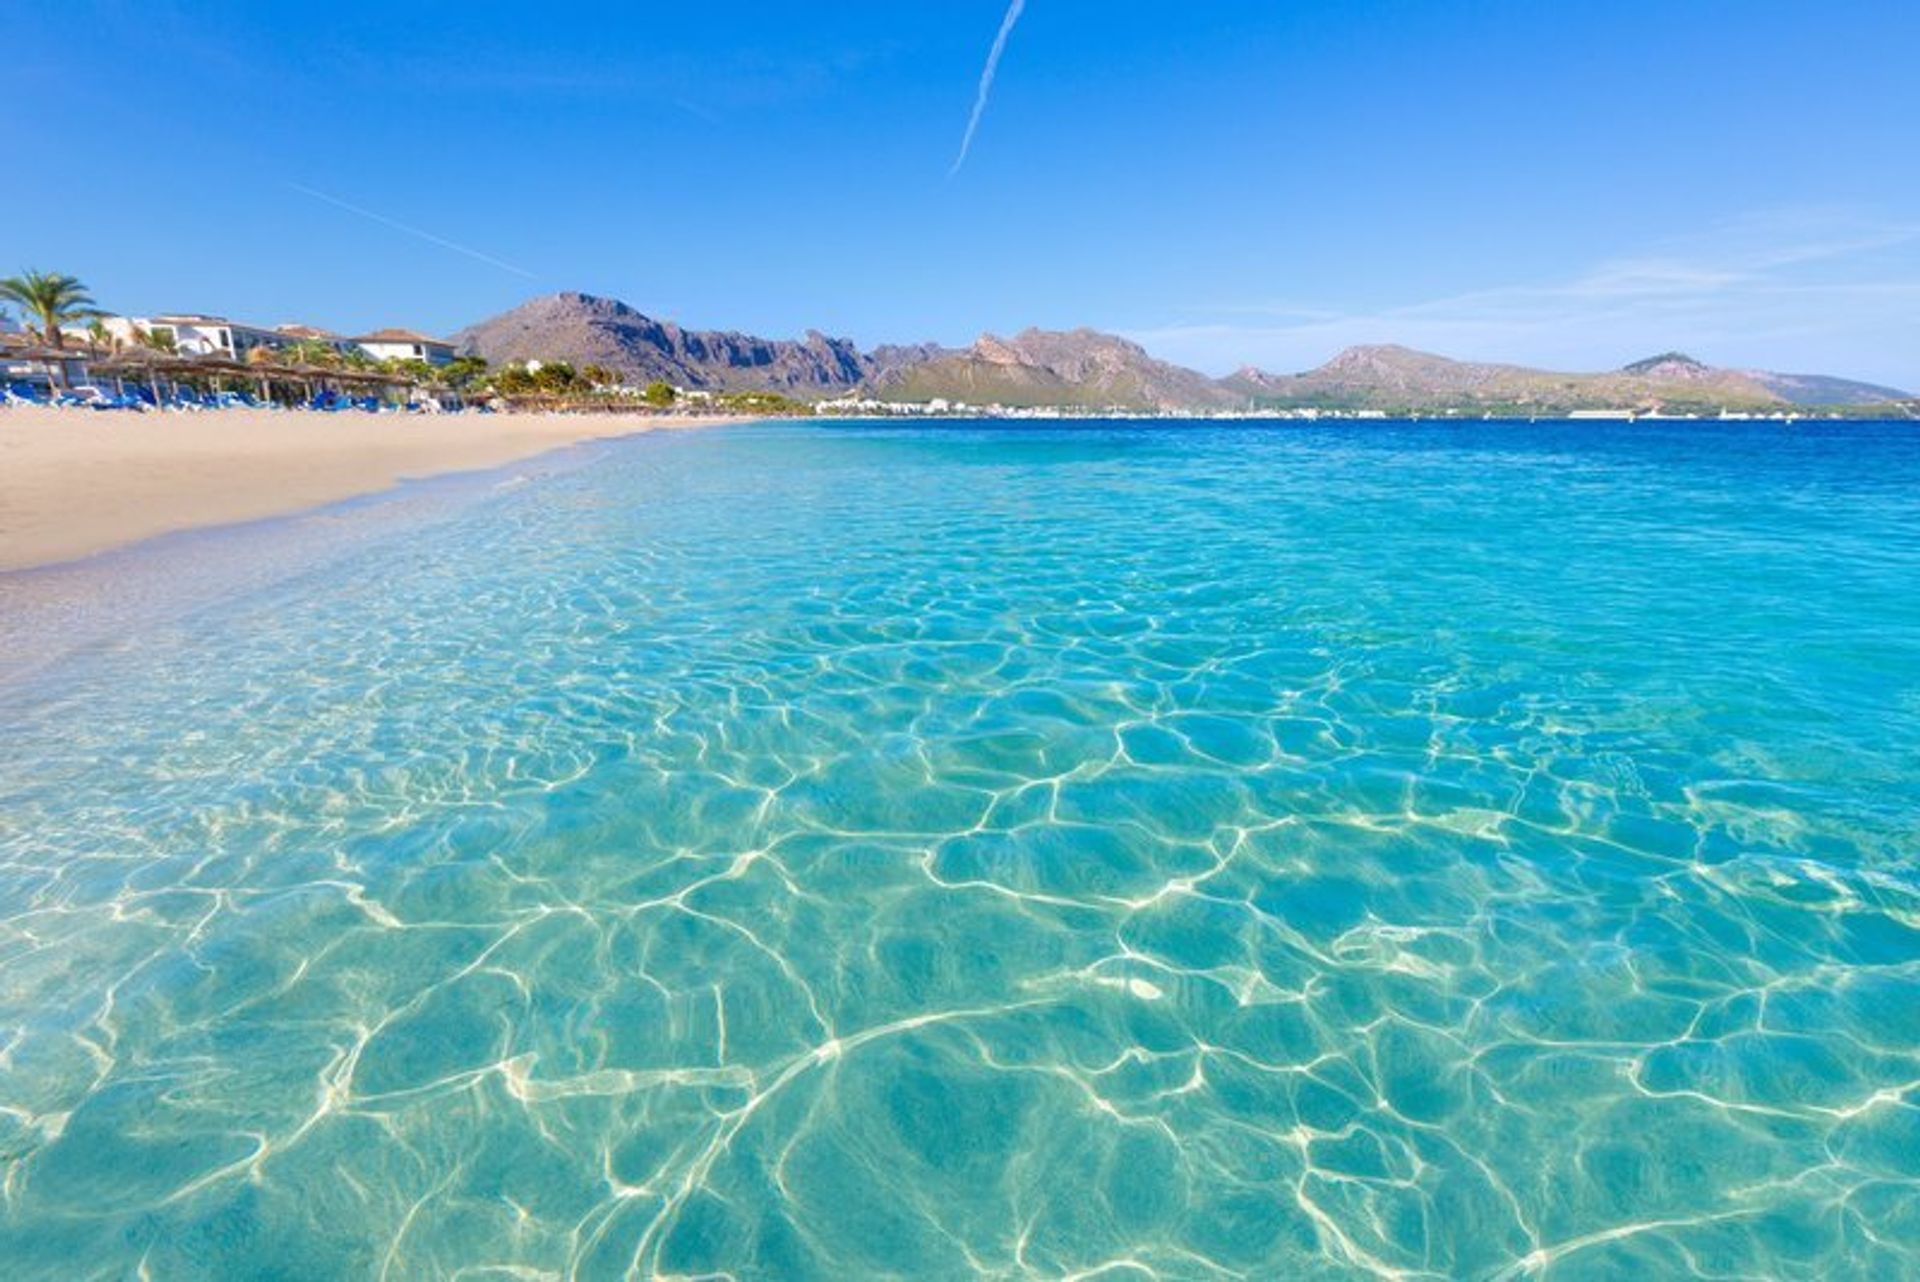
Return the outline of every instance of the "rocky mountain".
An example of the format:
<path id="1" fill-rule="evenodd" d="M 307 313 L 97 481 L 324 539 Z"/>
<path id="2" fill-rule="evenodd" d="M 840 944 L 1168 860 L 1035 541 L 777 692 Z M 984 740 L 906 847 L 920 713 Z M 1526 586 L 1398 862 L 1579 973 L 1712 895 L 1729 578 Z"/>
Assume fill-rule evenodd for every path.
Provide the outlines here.
<path id="1" fill-rule="evenodd" d="M 965 350 L 942 354 L 878 372 L 866 385 L 867 393 L 879 399 L 922 403 L 937 399 L 1019 407 L 1115 408 L 1140 411 L 1233 409 L 1243 398 L 1201 373 L 1152 358 L 1139 344 L 1089 329 L 1060 332 L 1029 329 L 1009 338 L 986 334 Z"/>
<path id="2" fill-rule="evenodd" d="M 1366 409 L 1462 410 L 1471 412 L 1550 413 L 1592 409 L 1636 409 L 1681 412 L 1764 411 L 1809 404 L 1863 404 L 1900 398 L 1898 391 L 1843 380 L 1719 369 L 1677 352 L 1667 352 L 1606 373 L 1562 373 L 1509 365 L 1458 361 L 1397 346 L 1362 346 L 1348 349 L 1315 370 L 1293 375 L 1273 375 L 1249 368 L 1222 381 L 1253 404 L 1273 407 L 1302 406 Z"/>
<path id="3" fill-rule="evenodd" d="M 957 355 L 961 350 L 930 342 L 911 345 L 881 345 L 870 353 L 868 359 L 871 370 L 869 377 L 883 376 L 920 364 Z"/>
<path id="4" fill-rule="evenodd" d="M 461 331 L 451 338 L 458 350 L 483 357 L 495 364 L 534 359 L 606 366 L 634 383 L 661 379 L 683 388 L 734 391 L 774 391 L 802 397 L 830 396 L 852 388 L 874 374 L 945 349 L 887 348 L 880 354 L 863 354 L 852 342 L 810 332 L 801 340 L 774 340 L 735 332 L 687 330 L 672 322 L 653 319 L 621 302 L 572 292 L 538 298 Z"/>
<path id="5" fill-rule="evenodd" d="M 1347 348 L 1315 370 L 1293 375 L 1277 375 L 1246 367 L 1223 382 L 1253 401 L 1372 408 L 1463 403 L 1506 397 L 1522 384 L 1539 377 L 1536 371 L 1509 365 L 1459 361 L 1394 345 L 1372 345 Z"/>

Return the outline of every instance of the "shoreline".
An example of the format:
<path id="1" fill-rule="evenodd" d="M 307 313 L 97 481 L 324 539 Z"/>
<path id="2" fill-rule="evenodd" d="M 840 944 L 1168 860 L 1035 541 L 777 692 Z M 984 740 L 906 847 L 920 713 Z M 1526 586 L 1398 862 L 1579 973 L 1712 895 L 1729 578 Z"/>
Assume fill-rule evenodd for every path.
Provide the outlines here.
<path id="1" fill-rule="evenodd" d="M 746 417 L 625 414 L 570 415 L 529 413 L 418 415 L 237 410 L 137 415 L 34 408 L 0 409 L 0 573 L 49 568 L 130 546 L 161 535 L 267 519 L 388 491 L 406 481 L 495 468 L 577 444 L 661 430 L 686 430 L 756 421 Z"/>

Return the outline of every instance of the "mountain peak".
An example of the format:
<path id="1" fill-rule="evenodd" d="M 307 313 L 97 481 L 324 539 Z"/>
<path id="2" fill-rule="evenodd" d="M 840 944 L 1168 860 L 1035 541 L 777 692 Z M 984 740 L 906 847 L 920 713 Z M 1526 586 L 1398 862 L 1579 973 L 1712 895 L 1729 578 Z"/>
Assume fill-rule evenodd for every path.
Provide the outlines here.
<path id="1" fill-rule="evenodd" d="M 1430 358 L 1429 354 L 1421 352 L 1401 344 L 1385 343 L 1351 345 L 1335 355 L 1334 360 L 1349 359 L 1375 359 L 1413 356 L 1417 357 Z"/>
<path id="2" fill-rule="evenodd" d="M 1715 377 L 1721 372 L 1680 351 L 1668 351 L 1628 364 L 1621 369 L 1622 373 L 1644 377 L 1698 379 Z"/>
<path id="3" fill-rule="evenodd" d="M 641 314 L 627 304 L 618 300 L 576 291 L 562 291 L 530 300 L 522 307 L 538 307 L 553 311 L 570 310 L 597 315 L 631 316 Z"/>
<path id="4" fill-rule="evenodd" d="M 1367 344 L 1347 347 L 1313 373 L 1319 377 L 1339 381 L 1379 382 L 1391 386 L 1410 389 L 1417 386 L 1448 385 L 1475 381 L 1493 367 L 1472 364 L 1394 344 Z"/>

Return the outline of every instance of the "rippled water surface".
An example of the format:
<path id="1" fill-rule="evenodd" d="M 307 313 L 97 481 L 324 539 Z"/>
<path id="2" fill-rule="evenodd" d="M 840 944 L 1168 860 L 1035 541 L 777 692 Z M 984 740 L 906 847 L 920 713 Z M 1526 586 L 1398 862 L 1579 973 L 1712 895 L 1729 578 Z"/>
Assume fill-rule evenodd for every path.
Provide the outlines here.
<path id="1" fill-rule="evenodd" d="M 1900 428 L 1536 426 L 946 430 L 781 426 L 635 438 L 516 484 L 494 479 L 424 502 L 183 541 L 87 571 L 145 585 L 58 612 L 85 647 L 0 684 L 0 1266 L 7 1278 L 625 1277 L 1896 1278 L 1920 1272 L 1920 438 Z"/>

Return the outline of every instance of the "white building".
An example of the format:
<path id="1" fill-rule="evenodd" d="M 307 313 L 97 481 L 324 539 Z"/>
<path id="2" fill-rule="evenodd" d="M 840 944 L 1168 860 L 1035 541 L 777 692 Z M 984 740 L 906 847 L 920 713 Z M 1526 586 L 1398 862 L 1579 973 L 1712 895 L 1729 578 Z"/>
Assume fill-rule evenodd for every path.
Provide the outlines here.
<path id="1" fill-rule="evenodd" d="M 149 317 L 112 316 L 101 318 L 99 323 L 115 343 L 131 346 L 138 343 L 142 331 L 173 342 L 176 351 L 181 355 L 243 361 L 252 350 L 263 347 L 273 351 L 283 350 L 293 340 L 276 330 L 217 317 L 195 314 L 168 314 Z M 64 325 L 63 332 L 83 341 L 90 337 L 93 322 L 83 325 Z"/>
<path id="2" fill-rule="evenodd" d="M 165 314 L 152 316 L 108 316 L 99 321 L 115 344 L 122 346 L 139 345 L 142 332 L 172 341 L 178 354 L 190 357 L 211 357 L 244 362 L 253 350 L 264 348 L 277 353 L 300 343 L 322 343 L 345 355 L 359 351 L 360 342 L 311 325 L 288 323 L 270 328 L 213 316 L 194 314 Z M 69 336 L 83 342 L 91 337 L 92 323 L 62 327 Z"/>
<path id="3" fill-rule="evenodd" d="M 277 331 L 269 328 L 232 321 L 226 318 L 193 314 L 177 314 L 135 319 L 136 323 L 162 337 L 171 337 L 179 354 L 194 356 L 210 356 L 243 362 L 250 352 L 261 346 L 276 352 L 287 346 L 289 340 Z"/>
<path id="4" fill-rule="evenodd" d="M 436 339 L 407 329 L 387 328 L 351 340 L 375 360 L 423 361 L 434 366 L 450 363 L 455 357 L 454 345 L 444 340 Z"/>
<path id="5" fill-rule="evenodd" d="M 170 341 L 181 356 L 208 357 L 243 362 L 257 349 L 279 352 L 300 343 L 323 343 L 346 355 L 360 351 L 374 360 L 423 361 L 433 366 L 445 365 L 456 359 L 453 344 L 406 329 L 390 328 L 351 338 L 309 325 L 288 323 L 271 328 L 201 314 L 166 314 L 147 317 L 121 316 L 104 317 L 98 322 L 117 346 L 139 345 L 143 332 Z M 93 323 L 63 326 L 64 333 L 84 343 L 91 337 Z"/>

